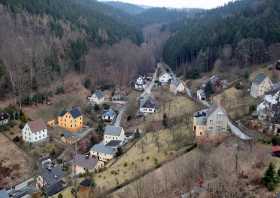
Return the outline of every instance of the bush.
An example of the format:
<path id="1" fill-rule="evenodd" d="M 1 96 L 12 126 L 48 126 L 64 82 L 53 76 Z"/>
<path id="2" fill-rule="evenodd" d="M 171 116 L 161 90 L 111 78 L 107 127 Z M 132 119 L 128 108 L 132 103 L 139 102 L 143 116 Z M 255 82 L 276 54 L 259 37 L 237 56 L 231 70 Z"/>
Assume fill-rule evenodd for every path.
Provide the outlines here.
<path id="1" fill-rule="evenodd" d="M 91 85 L 91 80 L 87 78 L 84 82 L 84 86 L 86 89 L 90 89 Z"/>
<path id="2" fill-rule="evenodd" d="M 59 86 L 58 88 L 57 86 L 55 93 L 57 95 L 66 93 L 65 92 L 64 87 L 63 86 Z"/>
<path id="3" fill-rule="evenodd" d="M 128 163 L 126 161 L 124 164 L 124 167 L 127 167 L 128 165 Z"/>

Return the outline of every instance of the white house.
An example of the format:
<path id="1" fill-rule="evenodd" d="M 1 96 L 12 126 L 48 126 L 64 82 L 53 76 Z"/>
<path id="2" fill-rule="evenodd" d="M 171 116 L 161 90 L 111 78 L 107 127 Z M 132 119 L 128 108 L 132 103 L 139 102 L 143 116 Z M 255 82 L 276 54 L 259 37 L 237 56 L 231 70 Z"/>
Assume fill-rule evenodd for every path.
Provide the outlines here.
<path id="1" fill-rule="evenodd" d="M 206 99 L 206 95 L 204 90 L 203 89 L 199 89 L 198 91 L 197 89 L 197 96 L 198 100 L 203 101 L 207 100 Z"/>
<path id="2" fill-rule="evenodd" d="M 105 128 L 104 135 L 104 140 L 105 144 L 109 143 L 110 141 L 115 140 L 124 141 L 126 138 L 124 130 L 122 127 L 119 127 L 111 125 L 107 125 Z"/>
<path id="3" fill-rule="evenodd" d="M 145 87 L 145 82 L 144 77 L 140 76 L 139 76 L 136 81 L 134 86 L 135 88 L 135 89 L 139 90 L 143 90 Z"/>
<path id="4" fill-rule="evenodd" d="M 103 112 L 102 116 L 102 120 L 108 122 L 112 122 L 116 117 L 116 112 L 110 108 L 110 109 Z"/>
<path id="5" fill-rule="evenodd" d="M 177 95 L 177 93 L 183 93 L 185 90 L 185 86 L 183 82 L 177 79 L 173 79 L 172 81 L 171 79 L 170 90 L 173 94 Z"/>
<path id="6" fill-rule="evenodd" d="M 97 144 L 92 147 L 90 151 L 90 156 L 96 157 L 97 159 L 101 161 L 106 162 L 112 159 L 113 159 L 116 154 L 117 151 L 113 148 L 108 146 L 103 145 L 105 144 L 99 143 L 101 144 Z"/>
<path id="7" fill-rule="evenodd" d="M 275 115 L 276 117 L 278 109 L 277 107 L 280 103 L 280 90 L 273 95 L 266 95 L 263 100 L 257 107 L 257 109 L 258 119 L 263 121 L 266 120 L 272 121 Z M 279 121 L 280 123 L 280 120 Z"/>
<path id="8" fill-rule="evenodd" d="M 162 74 L 159 78 L 159 82 L 162 84 L 168 84 L 172 78 L 172 77 L 169 73 L 166 73 Z"/>
<path id="9" fill-rule="evenodd" d="M 99 90 L 98 90 L 90 97 L 88 97 L 89 102 L 92 104 L 99 104 L 97 105 L 104 103 L 105 97 L 103 93 Z"/>
<path id="10" fill-rule="evenodd" d="M 10 117 L 8 113 L 2 112 L 0 114 L 0 126 L 3 126 L 9 123 L 9 121 Z"/>
<path id="11" fill-rule="evenodd" d="M 265 74 L 261 73 L 262 74 L 258 74 L 252 83 L 250 94 L 252 97 L 256 98 L 264 96 L 266 92 L 270 91 L 273 88 L 273 84 L 271 80 Z"/>
<path id="12" fill-rule="evenodd" d="M 157 109 L 157 104 L 155 100 L 151 97 L 146 97 L 148 98 L 145 98 L 141 100 L 140 101 L 140 112 L 145 114 L 150 113 L 155 113 Z"/>
<path id="13" fill-rule="evenodd" d="M 200 111 L 194 114 L 193 121 L 193 129 L 197 137 L 203 136 L 207 134 L 208 135 L 212 135 L 219 134 L 227 132 L 228 126 L 228 119 L 227 114 L 223 108 L 221 106 L 213 105 L 211 108 Z"/>
<path id="14" fill-rule="evenodd" d="M 25 124 L 24 128 L 22 130 L 22 135 L 23 139 L 25 142 L 34 143 L 41 141 L 47 138 L 48 136 L 47 126 L 46 125 L 42 119 L 38 119 L 40 120 L 31 121 Z"/>

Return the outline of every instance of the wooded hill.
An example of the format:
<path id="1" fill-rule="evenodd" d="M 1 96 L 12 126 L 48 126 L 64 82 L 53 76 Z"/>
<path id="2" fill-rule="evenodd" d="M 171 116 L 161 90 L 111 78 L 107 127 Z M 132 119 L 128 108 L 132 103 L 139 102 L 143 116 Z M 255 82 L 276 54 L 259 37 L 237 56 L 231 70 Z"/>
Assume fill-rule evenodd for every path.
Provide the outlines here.
<path id="1" fill-rule="evenodd" d="M 179 68 L 188 71 L 193 71 L 190 73 L 205 72 L 211 70 L 217 58 L 225 58 L 224 50 L 231 51 L 229 58 L 233 64 L 244 66 L 261 63 L 270 59 L 269 49 L 274 48 L 273 44 L 280 42 L 280 1 L 276 0 L 243 0 L 230 3 L 226 6 L 198 14 L 194 17 L 180 22 L 175 23 L 170 27 L 176 34 L 168 40 L 165 46 L 164 53 L 164 60 L 174 68 Z"/>
<path id="2" fill-rule="evenodd" d="M 136 15 L 141 13 L 145 11 L 146 9 L 143 7 L 136 5 L 128 3 L 126 3 L 115 1 L 105 1 L 104 3 L 109 5 L 113 7 L 121 10 L 127 13 L 132 15 Z"/>
<path id="3" fill-rule="evenodd" d="M 13 13 L 17 13 L 25 11 L 31 14 L 38 15 L 49 15 L 54 19 L 50 25 L 53 32 L 57 37 L 62 37 L 63 33 L 63 29 L 57 20 L 62 20 L 71 23 L 72 28 L 80 31 L 84 30 L 88 35 L 89 39 L 93 41 L 98 45 L 100 45 L 105 42 L 111 44 L 125 38 L 129 39 L 138 44 L 142 42 L 142 37 L 141 30 L 136 28 L 135 23 L 129 15 L 105 4 L 90 0 L 58 0 L 60 1 L 52 0 L 8 0 L 10 1 L 0 0 L 0 4 L 7 6 Z"/>

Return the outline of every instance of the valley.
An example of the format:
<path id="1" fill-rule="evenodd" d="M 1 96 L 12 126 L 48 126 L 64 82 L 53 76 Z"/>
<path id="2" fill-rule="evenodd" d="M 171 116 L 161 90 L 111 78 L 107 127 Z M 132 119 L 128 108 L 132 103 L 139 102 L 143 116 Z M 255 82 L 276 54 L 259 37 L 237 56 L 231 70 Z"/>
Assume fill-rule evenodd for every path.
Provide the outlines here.
<path id="1" fill-rule="evenodd" d="M 279 22 L 280 4 L 277 0 L 246 0 L 234 1 L 213 9 L 177 9 L 141 6 L 119 2 L 103 2 L 87 0 L 29 0 L 0 0 L 0 186 L 0 196 L 18 198 L 24 197 L 81 198 L 140 198 L 237 197 L 273 198 L 280 196 L 280 52 Z"/>

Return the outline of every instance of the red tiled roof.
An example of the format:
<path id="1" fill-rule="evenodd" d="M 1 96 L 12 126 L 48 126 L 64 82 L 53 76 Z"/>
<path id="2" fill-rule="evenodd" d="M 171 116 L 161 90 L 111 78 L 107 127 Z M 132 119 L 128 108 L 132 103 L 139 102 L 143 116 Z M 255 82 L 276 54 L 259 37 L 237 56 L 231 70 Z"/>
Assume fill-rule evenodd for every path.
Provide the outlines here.
<path id="1" fill-rule="evenodd" d="M 272 150 L 273 154 L 275 152 L 280 152 L 280 146 L 272 146 Z"/>
<path id="2" fill-rule="evenodd" d="M 43 120 L 41 119 L 37 119 L 39 120 L 31 121 L 27 123 L 33 133 L 40 131 L 44 129 L 47 129 L 47 127 Z"/>

